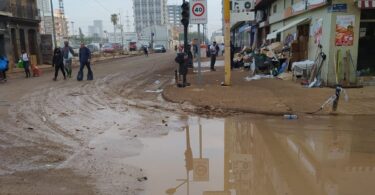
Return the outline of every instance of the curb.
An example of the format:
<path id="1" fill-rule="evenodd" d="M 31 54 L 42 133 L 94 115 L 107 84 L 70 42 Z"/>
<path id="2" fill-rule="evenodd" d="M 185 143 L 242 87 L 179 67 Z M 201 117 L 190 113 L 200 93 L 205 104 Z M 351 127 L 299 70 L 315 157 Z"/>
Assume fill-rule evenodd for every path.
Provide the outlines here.
<path id="1" fill-rule="evenodd" d="M 294 112 L 278 112 L 266 111 L 250 109 L 236 108 L 224 108 L 219 106 L 201 105 L 198 106 L 188 101 L 184 101 L 182 102 L 174 100 L 168 97 L 165 93 L 165 87 L 162 93 L 162 98 L 166 101 L 173 103 L 181 104 L 184 102 L 189 102 L 196 109 L 207 109 L 204 107 L 211 107 L 215 108 L 209 111 L 216 112 L 217 112 L 216 109 L 219 109 L 225 112 L 232 112 L 241 114 L 253 114 L 257 115 L 274 116 L 282 116 L 291 114 L 295 114 L 299 116 L 301 115 L 310 116 L 362 116 L 375 116 L 375 114 L 360 114 L 340 113 L 319 113 L 313 114 L 306 111 Z M 223 113 L 219 113 L 217 114 L 221 114 Z M 173 85 L 168 85 L 171 86 Z"/>
<path id="2" fill-rule="evenodd" d="M 273 116 L 282 116 L 286 114 L 292 114 L 294 113 L 286 112 L 278 112 L 262 111 L 249 109 L 233 108 L 225 108 L 217 106 L 216 105 L 215 109 L 220 109 L 224 111 L 235 112 L 235 113 L 252 114 L 262 115 Z M 166 101 L 173 103 L 181 104 L 182 102 L 173 100 L 165 95 L 165 87 L 162 93 L 162 98 Z M 192 105 L 197 109 L 201 108 L 210 107 L 209 105 L 203 105 L 199 106 L 195 105 L 190 102 L 189 102 Z M 188 102 L 188 101 L 184 101 L 184 102 Z M 212 111 L 214 111 L 213 109 Z"/>

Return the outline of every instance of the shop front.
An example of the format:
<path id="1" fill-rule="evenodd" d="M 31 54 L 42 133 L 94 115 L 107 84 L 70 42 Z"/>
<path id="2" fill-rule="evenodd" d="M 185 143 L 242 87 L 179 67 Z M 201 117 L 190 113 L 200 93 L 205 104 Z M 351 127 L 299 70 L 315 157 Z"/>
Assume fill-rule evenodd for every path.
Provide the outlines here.
<path id="1" fill-rule="evenodd" d="M 358 49 L 360 44 L 375 45 L 369 41 L 364 44 L 359 42 L 360 38 L 365 37 L 367 40 L 374 36 L 374 25 L 367 23 L 375 21 L 374 15 L 371 10 L 364 12 L 359 9 L 356 3 L 351 0 L 330 1 L 322 0 L 308 0 L 295 3 L 290 0 L 278 0 L 271 5 L 269 21 L 271 32 L 266 35 L 267 42 L 279 42 L 286 47 L 290 48 L 290 55 L 288 59 L 291 69 L 293 62 L 309 61 L 310 66 L 308 72 L 313 70 L 314 65 L 319 67 L 314 71 L 319 71 L 317 76 L 321 81 L 321 85 L 328 86 L 333 86 L 337 84 L 348 85 L 357 85 L 357 60 L 360 62 L 364 61 L 363 65 L 358 64 L 358 68 L 365 65 L 367 67 L 373 64 L 374 58 L 371 59 L 370 55 L 362 53 L 358 50 L 365 50 L 362 52 L 369 52 L 372 50 Z M 317 64 L 317 56 L 322 52 L 325 58 L 322 64 Z M 367 21 L 366 36 L 362 33 Z M 360 59 L 358 55 L 367 57 Z M 307 75 L 307 79 L 311 79 L 311 75 Z M 362 19 L 367 16 L 366 20 Z"/>

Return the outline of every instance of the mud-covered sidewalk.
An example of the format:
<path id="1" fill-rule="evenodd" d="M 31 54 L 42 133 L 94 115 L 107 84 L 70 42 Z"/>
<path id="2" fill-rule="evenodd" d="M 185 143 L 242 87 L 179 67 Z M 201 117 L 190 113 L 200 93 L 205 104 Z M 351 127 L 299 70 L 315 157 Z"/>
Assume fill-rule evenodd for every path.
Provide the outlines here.
<path id="1" fill-rule="evenodd" d="M 198 79 L 196 71 L 188 76 L 188 81 L 192 86 L 185 88 L 178 88 L 174 85 L 167 86 L 163 93 L 164 99 L 177 103 L 184 103 L 188 102 L 198 107 L 197 112 L 202 114 L 214 112 L 224 114 L 235 112 L 241 112 L 258 114 L 277 115 L 282 115 L 287 113 L 306 114 L 317 111 L 327 99 L 335 94 L 335 89 L 329 88 L 305 88 L 301 85 L 293 81 L 286 81 L 275 78 L 271 79 L 264 79 L 249 81 L 244 80 L 249 75 L 249 71 L 237 70 L 232 71 L 232 86 L 228 87 L 224 87 L 220 85 L 224 78 L 224 67 L 218 67 L 216 72 L 203 71 L 203 81 L 201 86 L 198 85 Z M 371 115 L 375 114 L 375 87 L 363 87 L 365 88 L 345 89 L 350 99 L 346 102 L 342 96 L 338 109 L 336 113 L 343 115 Z M 331 113 L 331 106 L 326 106 L 323 110 L 315 114 L 327 114 Z"/>

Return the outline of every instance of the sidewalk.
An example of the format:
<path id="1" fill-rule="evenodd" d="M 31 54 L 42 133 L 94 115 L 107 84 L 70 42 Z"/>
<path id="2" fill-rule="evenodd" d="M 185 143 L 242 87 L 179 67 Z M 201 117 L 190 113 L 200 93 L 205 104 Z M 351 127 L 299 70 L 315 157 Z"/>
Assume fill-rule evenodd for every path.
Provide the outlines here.
<path id="1" fill-rule="evenodd" d="M 248 71 L 236 70 L 232 71 L 232 86 L 228 87 L 219 86 L 224 79 L 224 68 L 219 66 L 216 72 L 202 71 L 203 79 L 203 84 L 201 87 L 197 86 L 197 76 L 196 71 L 188 76 L 188 80 L 192 85 L 186 88 L 178 88 L 174 85 L 167 86 L 163 92 L 163 97 L 169 101 L 178 103 L 189 102 L 198 107 L 198 113 L 205 113 L 201 110 L 211 111 L 228 112 L 238 112 L 273 115 L 282 115 L 287 113 L 306 114 L 317 111 L 326 100 L 335 93 L 335 89 L 329 88 L 305 88 L 298 83 L 291 81 L 286 81 L 275 78 L 250 81 L 244 79 L 249 73 Z M 355 89 L 345 89 L 349 97 L 349 101 L 346 103 L 342 94 L 337 113 L 344 115 L 371 115 L 375 114 L 375 86 Z M 331 110 L 331 106 L 327 106 L 324 110 L 316 114 L 329 114 Z"/>

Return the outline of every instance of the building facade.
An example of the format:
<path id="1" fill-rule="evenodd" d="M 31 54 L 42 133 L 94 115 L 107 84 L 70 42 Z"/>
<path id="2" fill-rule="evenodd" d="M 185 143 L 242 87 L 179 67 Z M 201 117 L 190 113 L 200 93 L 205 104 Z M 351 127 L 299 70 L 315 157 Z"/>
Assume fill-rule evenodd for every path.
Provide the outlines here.
<path id="1" fill-rule="evenodd" d="M 167 0 L 134 0 L 133 3 L 134 14 L 135 24 L 135 28 L 137 33 L 141 33 L 144 28 L 152 26 L 162 26 L 167 25 L 168 21 L 167 8 Z"/>
<path id="2" fill-rule="evenodd" d="M 181 14 L 182 12 L 181 5 L 169 5 L 167 6 L 168 12 L 168 22 L 171 26 L 180 27 L 182 26 L 181 21 L 182 17 Z"/>
<path id="3" fill-rule="evenodd" d="M 69 29 L 68 20 L 62 12 L 58 9 L 54 11 L 55 27 L 57 44 L 61 46 L 63 46 L 64 41 L 68 39 L 69 37 Z"/>
<path id="4" fill-rule="evenodd" d="M 103 38 L 104 34 L 103 27 L 103 21 L 99 20 L 94 20 L 93 23 L 93 25 L 88 26 L 88 36 L 90 37 L 94 37 Z"/>
<path id="5" fill-rule="evenodd" d="M 375 73 L 374 59 L 370 53 L 369 46 L 375 43 L 374 25 L 375 17 L 375 10 L 372 6 L 372 1 L 364 0 L 355 1 L 351 0 L 335 0 L 331 1 L 323 0 L 305 0 L 301 1 L 287 0 L 256 0 L 256 6 L 257 38 L 257 46 L 267 43 L 274 42 L 281 42 L 287 45 L 295 43 L 298 47 L 292 51 L 292 59 L 295 61 L 312 60 L 314 62 L 319 43 L 322 47 L 322 51 L 327 55 L 327 57 L 321 69 L 321 77 L 323 85 L 330 86 L 340 84 L 344 81 L 352 84 L 356 84 L 357 75 L 357 71 L 364 68 L 367 68 Z M 351 59 L 352 63 L 345 68 L 343 64 L 346 59 Z"/>
<path id="6" fill-rule="evenodd" d="M 37 63 L 43 63 L 39 46 L 41 42 L 40 39 L 39 28 L 39 24 L 41 20 L 37 5 L 36 0 L 0 0 L 0 55 L 7 56 L 10 62 L 10 72 L 15 68 L 15 65 L 18 60 L 22 50 L 24 50 L 32 57 L 32 62 Z"/>
<path id="7" fill-rule="evenodd" d="M 94 20 L 93 23 L 93 25 L 95 29 L 95 33 L 96 33 L 98 37 L 102 38 L 104 33 L 103 28 L 103 21 L 101 20 Z"/>

